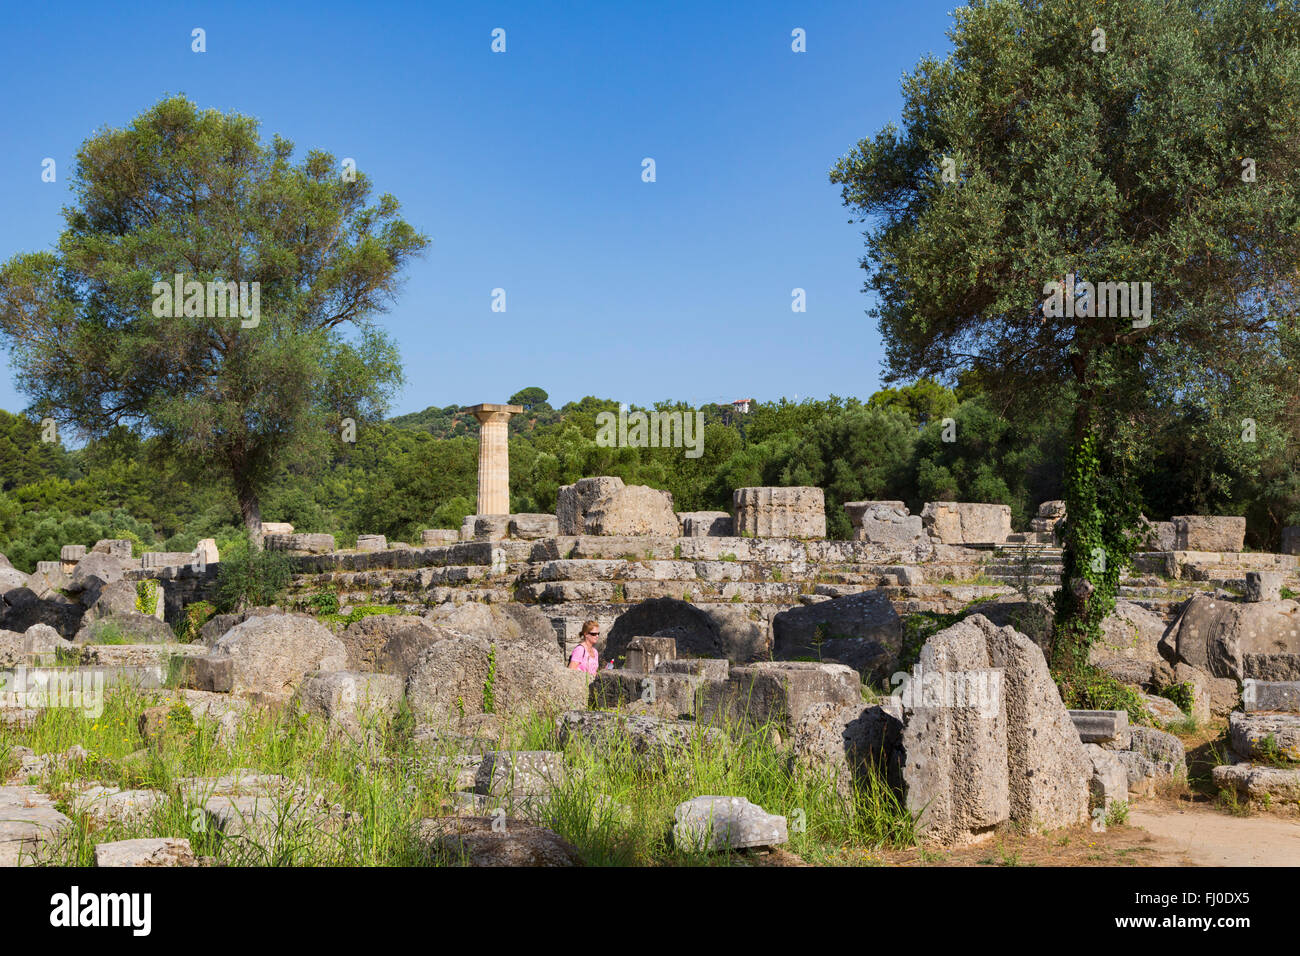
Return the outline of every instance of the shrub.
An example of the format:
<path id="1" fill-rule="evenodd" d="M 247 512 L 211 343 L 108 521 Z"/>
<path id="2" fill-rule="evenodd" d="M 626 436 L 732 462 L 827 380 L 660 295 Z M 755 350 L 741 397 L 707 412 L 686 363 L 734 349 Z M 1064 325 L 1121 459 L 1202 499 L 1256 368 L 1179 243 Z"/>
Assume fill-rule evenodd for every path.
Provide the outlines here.
<path id="1" fill-rule="evenodd" d="M 156 580 L 146 579 L 136 583 L 136 610 L 140 613 L 150 617 L 157 613 L 159 597 L 159 585 Z"/>
<path id="2" fill-rule="evenodd" d="M 193 643 L 199 640 L 201 626 L 216 614 L 216 608 L 212 603 L 205 601 L 198 601 L 187 606 L 183 612 L 178 631 L 178 638 L 183 643 Z"/>
<path id="3" fill-rule="evenodd" d="M 251 607 L 277 604 L 290 583 L 292 573 L 288 559 L 280 553 L 256 549 L 247 535 L 223 557 L 218 566 L 218 592 L 217 607 L 224 613 Z"/>

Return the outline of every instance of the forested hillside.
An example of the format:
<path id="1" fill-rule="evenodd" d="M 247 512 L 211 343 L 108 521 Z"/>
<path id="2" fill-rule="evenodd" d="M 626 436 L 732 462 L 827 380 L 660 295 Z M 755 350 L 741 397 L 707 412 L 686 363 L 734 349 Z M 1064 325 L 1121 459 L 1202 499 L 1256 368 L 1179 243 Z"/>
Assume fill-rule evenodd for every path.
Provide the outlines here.
<path id="1" fill-rule="evenodd" d="M 703 455 L 692 460 L 679 448 L 612 448 L 596 445 L 597 413 L 619 409 L 615 401 L 590 397 L 552 409 L 542 389 L 527 389 L 510 399 L 527 407 L 511 423 L 511 506 L 513 511 L 554 511 L 557 488 L 588 475 L 610 475 L 672 491 L 678 510 L 729 510 L 733 488 L 750 485 L 815 485 L 826 489 L 829 535 L 847 538 L 851 529 L 839 505 L 861 499 L 903 499 L 915 512 L 928 500 L 988 501 L 1010 504 L 1017 527 L 1023 527 L 1040 501 L 1061 496 L 1060 469 L 1067 405 L 1041 404 L 1032 415 L 1005 417 L 970 383 L 951 390 L 925 380 L 904 388 L 881 390 L 866 399 L 756 402 L 747 415 L 719 406 L 706 407 Z M 75 450 L 41 441 L 38 422 L 0 411 L 0 549 L 23 571 L 57 557 L 59 545 L 115 537 L 133 537 L 141 549 L 188 550 L 203 536 L 231 543 L 242 533 L 239 511 L 227 480 L 186 481 L 168 467 L 152 442 L 125 429 Z M 290 521 L 300 530 L 333 532 L 343 545 L 358 533 L 381 532 L 396 540 L 412 540 L 425 527 L 455 528 L 475 507 L 478 423 L 458 405 L 399 417 L 358 430 L 355 445 L 336 441 L 328 458 L 282 461 L 263 508 L 267 520 Z M 1171 426 L 1149 435 L 1141 456 L 1146 514 L 1154 519 L 1185 513 L 1247 513 L 1255 546 L 1262 546 L 1294 517 L 1300 496 L 1286 460 L 1269 454 L 1267 441 L 1244 466 L 1224 459 L 1203 417 L 1187 410 Z M 685 405 L 664 402 L 656 408 L 687 410 Z"/>

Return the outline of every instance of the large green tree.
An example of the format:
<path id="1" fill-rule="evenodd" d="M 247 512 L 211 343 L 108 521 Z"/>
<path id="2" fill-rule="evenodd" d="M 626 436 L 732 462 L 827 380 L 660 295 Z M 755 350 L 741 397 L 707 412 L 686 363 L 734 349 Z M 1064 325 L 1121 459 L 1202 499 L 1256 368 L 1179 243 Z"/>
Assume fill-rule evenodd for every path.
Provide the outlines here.
<path id="1" fill-rule="evenodd" d="M 196 474 L 228 478 L 249 528 L 261 522 L 260 497 L 278 467 L 343 439 L 346 418 L 361 427 L 379 417 L 402 375 L 395 346 L 373 320 L 392 303 L 403 267 L 429 242 L 401 218 L 397 200 L 386 193 L 373 202 L 369 177 L 317 150 L 293 162 L 294 145 L 280 137 L 262 143 L 256 119 L 197 108 L 182 96 L 163 100 L 124 129 L 106 129 L 82 144 L 72 178 L 74 202 L 63 211 L 66 224 L 55 251 L 19 255 L 0 267 L 0 330 L 11 347 L 19 385 L 33 397 L 32 411 L 67 422 L 85 435 L 104 435 L 122 423 L 154 436 L 170 458 Z M 228 283 L 248 283 L 243 312 L 208 293 L 169 305 L 161 296 L 176 277 L 222 291 Z"/>
<path id="2" fill-rule="evenodd" d="M 1145 439 L 1164 424 L 1168 396 L 1193 397 L 1221 420 L 1250 417 L 1230 396 L 1244 396 L 1251 413 L 1278 413 L 1293 388 L 1294 281 L 1300 261 L 1300 7 L 1258 0 L 978 0 L 954 13 L 953 52 L 944 59 L 926 58 L 903 82 L 903 122 L 859 143 L 831 171 L 847 205 L 870 223 L 864 266 L 896 379 L 973 370 L 981 387 L 1003 405 L 1031 409 L 1047 392 L 1069 396 L 1073 406 L 1063 478 L 1069 513 L 1063 586 L 1058 595 L 1058 667 L 1067 670 L 1081 659 L 1112 603 L 1142 505 L 1133 478 L 1147 456 Z M 1151 282 L 1151 317 L 1087 314 L 1100 309 L 1055 309 L 1047 285 L 1071 273 L 1080 282 Z"/>

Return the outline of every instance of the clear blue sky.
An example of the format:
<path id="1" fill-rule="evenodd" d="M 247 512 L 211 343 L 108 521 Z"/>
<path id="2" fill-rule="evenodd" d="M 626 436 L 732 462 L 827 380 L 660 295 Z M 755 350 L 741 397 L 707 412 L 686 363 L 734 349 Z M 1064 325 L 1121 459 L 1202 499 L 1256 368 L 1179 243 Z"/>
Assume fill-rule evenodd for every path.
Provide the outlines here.
<path id="1" fill-rule="evenodd" d="M 124 126 L 167 93 L 184 93 L 201 106 L 258 117 L 265 139 L 278 131 L 299 146 L 354 157 L 378 189 L 397 195 L 407 220 L 434 240 L 428 254 L 410 267 L 400 300 L 382 320 L 400 345 L 408 381 L 391 411 L 504 400 L 523 385 L 542 385 L 555 405 L 590 394 L 633 403 L 867 395 L 878 387 L 883 352 L 863 287 L 862 241 L 827 174 L 836 159 L 900 113 L 899 77 L 927 53 L 946 54 L 954 0 L 865 0 L 818 3 L 385 3 L 23 3 L 9 11 L 0 40 L 0 70 L 5 96 L 5 143 L 0 159 L 0 258 L 52 247 L 61 228 L 74 152 L 101 126 Z M 9 378 L 9 356 L 1 351 L 0 407 L 15 411 L 27 405 Z M 791 313 L 791 289 L 806 288 L 807 313 Z M 45 156 L 58 162 L 58 183 L 40 181 Z M 641 182 L 642 158 L 656 159 L 657 183 Z M 506 29 L 507 52 L 491 53 L 491 30 Z M 206 29 L 207 53 L 190 51 L 194 27 Z M 791 52 L 791 30 L 806 30 L 807 53 Z M 489 310 L 495 287 L 506 289 L 507 313 Z"/>

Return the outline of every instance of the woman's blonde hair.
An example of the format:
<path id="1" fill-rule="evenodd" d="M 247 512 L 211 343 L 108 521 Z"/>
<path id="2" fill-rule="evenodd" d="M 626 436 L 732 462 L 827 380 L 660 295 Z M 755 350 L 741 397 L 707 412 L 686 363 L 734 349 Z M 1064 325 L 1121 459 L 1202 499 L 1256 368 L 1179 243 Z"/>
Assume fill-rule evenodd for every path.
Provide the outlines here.
<path id="1" fill-rule="evenodd" d="M 583 623 L 581 630 L 581 634 L 585 636 L 589 629 L 593 628 L 593 627 L 599 630 L 599 623 L 595 620 L 588 620 Z"/>

